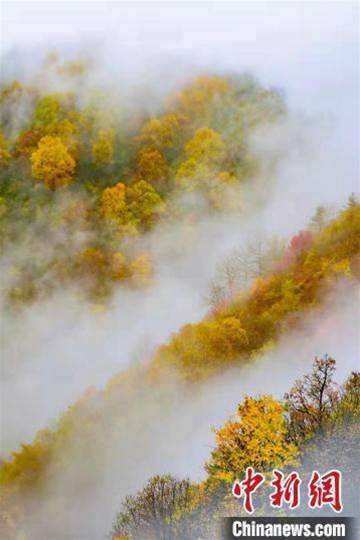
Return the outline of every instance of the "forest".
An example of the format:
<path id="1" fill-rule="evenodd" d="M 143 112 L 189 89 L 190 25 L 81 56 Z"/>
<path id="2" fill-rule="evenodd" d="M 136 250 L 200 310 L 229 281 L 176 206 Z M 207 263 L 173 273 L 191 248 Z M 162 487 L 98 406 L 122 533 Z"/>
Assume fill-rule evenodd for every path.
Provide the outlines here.
<path id="1" fill-rule="evenodd" d="M 356 195 L 349 192 L 347 202 L 334 209 L 320 204 L 301 230 L 288 238 L 270 234 L 250 239 L 222 258 L 206 288 L 206 308 L 201 317 L 174 328 L 171 335 L 113 374 L 104 386 L 89 386 L 59 414 L 11 452 L 2 452 L 0 466 L 0 536 L 6 540 L 43 540 L 91 538 L 94 517 L 104 495 L 111 501 L 112 521 L 98 524 L 103 533 L 114 540 L 195 540 L 219 538 L 218 526 L 221 516 L 241 514 L 241 504 L 231 496 L 232 483 L 250 466 L 267 475 L 275 468 L 310 475 L 312 464 L 342 469 L 346 486 L 344 494 L 346 512 L 358 513 L 354 501 L 360 475 L 355 453 L 359 445 L 360 373 L 349 371 L 339 382 L 335 370 L 342 360 L 330 350 L 315 358 L 308 373 L 288 382 L 284 397 L 275 396 L 269 383 L 269 391 L 240 393 L 232 403 L 233 416 L 215 427 L 199 481 L 164 470 L 153 475 L 144 463 L 160 446 L 167 460 L 173 450 L 165 442 L 173 436 L 175 444 L 191 447 L 191 440 L 176 440 L 176 429 L 192 436 L 197 426 L 188 420 L 202 395 L 206 404 L 209 389 L 230 374 L 241 384 L 247 370 L 261 366 L 267 378 L 273 367 L 263 360 L 311 316 L 324 316 L 338 290 L 356 291 L 360 275 L 360 205 Z M 1 304 L 11 321 L 20 321 L 34 308 L 54 302 L 65 292 L 85 310 L 100 318 L 118 303 L 125 314 L 131 314 L 130 293 L 141 299 L 161 281 L 161 266 L 174 258 L 180 269 L 182 258 L 196 251 L 203 227 L 220 227 L 233 220 L 239 232 L 245 220 L 258 218 L 274 189 L 281 151 L 262 153 L 257 137 L 269 138 L 275 125 L 285 122 L 289 111 L 282 91 L 264 86 L 251 75 L 206 73 L 187 79 L 151 107 L 109 93 L 88 83 L 89 66 L 85 60 L 65 62 L 52 53 L 30 81 L 15 80 L 1 85 L 0 178 L 1 268 Z M 265 489 L 257 493 L 257 515 L 269 515 L 275 511 L 268 506 Z M 88 513 L 80 520 L 83 533 L 72 536 L 79 525 L 82 504 Z M 176 309 L 176 296 L 168 309 Z M 154 472 L 162 468 L 160 456 Z M 131 474 L 139 469 L 135 482 Z"/>
<path id="2" fill-rule="evenodd" d="M 215 75 L 204 75 L 189 81 L 185 86 L 166 97 L 157 115 L 150 116 L 146 110 L 129 110 L 118 104 L 114 112 L 112 102 L 97 89 L 89 89 L 85 96 L 76 94 L 75 89 L 86 75 L 87 64 L 71 62 L 64 65 L 51 54 L 37 78 L 40 84 L 47 77 L 66 90 L 45 94 L 41 85 L 26 86 L 15 80 L 1 90 L 1 134 L 0 138 L 2 251 L 13 253 L 14 244 L 22 254 L 9 257 L 5 295 L 11 307 L 18 307 L 53 294 L 56 289 L 75 285 L 76 293 L 95 303 L 106 303 L 116 285 L 143 287 L 151 281 L 156 261 L 147 242 L 138 240 L 155 227 L 170 227 L 171 223 L 180 221 L 187 237 L 203 214 L 236 211 L 251 204 L 241 193 L 243 184 L 258 176 L 260 167 L 271 169 L 273 163 L 262 164 L 247 143 L 258 125 L 269 125 L 286 112 L 280 92 L 264 88 L 251 76 L 225 78 Z M 264 190 L 271 170 L 265 170 L 257 189 Z M 36 260 L 23 256 L 27 251 L 41 251 Z"/>

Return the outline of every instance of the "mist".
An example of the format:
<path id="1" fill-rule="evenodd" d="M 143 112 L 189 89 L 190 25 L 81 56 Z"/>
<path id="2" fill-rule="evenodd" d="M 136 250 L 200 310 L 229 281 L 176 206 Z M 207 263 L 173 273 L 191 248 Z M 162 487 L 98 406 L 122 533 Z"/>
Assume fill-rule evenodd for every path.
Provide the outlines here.
<path id="1" fill-rule="evenodd" d="M 30 504 L 36 509 L 35 518 L 25 524 L 36 537 L 45 539 L 51 530 L 54 537 L 68 536 L 101 538 L 108 530 L 124 496 L 141 488 L 149 476 L 168 473 L 201 481 L 205 476 L 203 467 L 214 445 L 212 428 L 219 427 L 236 411 L 237 404 L 247 395 L 258 396 L 265 393 L 281 399 L 284 393 L 289 390 L 295 380 L 311 370 L 314 355 L 332 354 L 337 360 L 336 382 L 342 383 L 351 370 L 357 369 L 359 308 L 356 283 L 344 280 L 325 297 L 322 306 L 305 314 L 298 328 L 281 338 L 273 350 L 262 355 L 250 366 L 233 368 L 198 387 L 195 394 L 174 377 L 167 378 L 165 385 L 145 390 L 139 381 L 139 390 L 129 397 L 118 395 L 116 391 L 85 404 L 85 411 L 96 412 L 96 428 L 84 422 L 82 414 L 75 421 L 76 433 L 80 446 L 75 439 L 62 456 L 67 465 L 63 470 L 52 473 L 51 481 L 45 489 L 46 497 L 38 502 L 33 497 Z M 85 457 L 82 447 L 88 448 Z"/>
<path id="2" fill-rule="evenodd" d="M 189 244 L 186 240 L 181 222 L 157 228 L 140 241 L 156 256 L 156 270 L 153 283 L 146 291 L 119 289 L 107 310 L 93 311 L 69 289 L 26 308 L 21 314 L 7 313 L 1 305 L 1 451 L 4 456 L 45 426 L 53 427 L 59 415 L 91 386 L 101 390 L 110 378 L 140 360 L 149 358 L 154 349 L 165 341 L 185 323 L 198 321 L 207 313 L 206 294 L 219 262 L 234 248 L 244 246 L 250 237 L 276 234 L 288 240 L 307 225 L 318 204 L 341 208 L 351 192 L 359 191 L 359 69 L 358 34 L 359 12 L 357 2 L 282 3 L 162 3 L 4 2 L 1 13 L 1 76 L 5 81 L 17 76 L 28 81 L 51 49 L 64 58 L 89 57 L 93 65 L 83 93 L 95 83 L 111 92 L 113 100 L 125 96 L 141 103 L 145 111 L 156 111 L 164 94 L 200 72 L 239 74 L 250 70 L 263 84 L 283 89 L 289 111 L 285 119 L 269 129 L 256 132 L 251 146 L 265 163 L 278 159 L 271 186 L 262 199 L 245 185 L 247 206 L 238 215 L 215 217 L 204 212 Z M 209 455 L 213 441 L 211 426 L 219 426 L 232 414 L 245 394 L 270 393 L 280 398 L 296 378 L 310 369 L 314 356 L 328 353 L 336 358 L 340 382 L 357 366 L 359 311 L 354 284 L 343 282 L 326 299 L 319 310 L 308 313 L 297 330 L 281 338 L 276 347 L 250 367 L 232 370 L 203 385 L 197 396 L 189 396 L 178 381 L 171 381 L 160 397 L 146 394 L 140 404 L 133 402 L 127 419 L 109 414 L 109 405 L 98 405 L 110 437 L 109 445 L 83 462 L 75 452 L 66 456 L 72 464 L 67 473 L 48 487 L 50 496 L 68 499 L 57 517 L 42 507 L 30 529 L 44 540 L 48 530 L 58 531 L 59 539 L 67 535 L 101 538 L 108 532 L 122 497 L 141 488 L 149 476 L 166 472 L 196 480 L 203 478 L 203 464 Z M 26 248 L 19 255 L 27 257 Z"/>

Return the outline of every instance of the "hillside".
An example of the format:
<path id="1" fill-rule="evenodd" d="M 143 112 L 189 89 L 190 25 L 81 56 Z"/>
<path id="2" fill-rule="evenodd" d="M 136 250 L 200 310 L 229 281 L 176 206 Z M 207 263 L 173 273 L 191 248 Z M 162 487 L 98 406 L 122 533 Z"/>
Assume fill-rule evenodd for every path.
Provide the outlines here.
<path id="1" fill-rule="evenodd" d="M 272 160 L 266 161 L 257 155 L 250 143 L 255 131 L 270 125 L 286 114 L 284 99 L 278 91 L 262 87 L 252 76 L 223 77 L 211 74 L 188 80 L 182 88 L 175 88 L 161 101 L 143 103 L 140 98 L 136 104 L 121 92 L 115 96 L 106 88 L 96 88 L 91 81 L 91 69 L 86 62 L 61 63 L 55 55 L 51 55 L 29 85 L 14 80 L 0 88 L 0 215 L 2 259 L 4 264 L 3 296 L 10 307 L 21 307 L 46 298 L 65 287 L 93 303 L 107 303 L 118 284 L 139 289 L 150 284 L 157 262 L 145 238 L 152 229 L 161 230 L 176 223 L 183 230 L 194 228 L 203 217 L 252 209 L 254 199 L 260 204 L 271 187 Z M 247 197 L 243 188 L 251 185 L 252 198 Z M 187 234 L 186 242 L 191 243 L 191 235 Z"/>
<path id="2" fill-rule="evenodd" d="M 224 309 L 212 314 L 199 323 L 187 325 L 156 351 L 151 359 L 136 365 L 114 377 L 102 393 L 91 389 L 61 416 L 55 428 L 39 432 L 33 443 L 24 445 L 1 465 L 0 480 L 5 491 L 4 508 L 15 506 L 14 513 L 20 512 L 20 522 L 25 519 L 30 509 L 26 500 L 31 493 L 44 512 L 50 512 L 47 497 L 47 485 L 55 485 L 59 474 L 65 483 L 76 481 L 70 491 L 78 492 L 75 486 L 83 485 L 90 489 L 105 465 L 116 441 L 119 464 L 123 459 L 136 461 L 140 449 L 133 446 L 137 430 L 141 429 L 142 437 L 150 437 L 153 419 L 161 417 L 166 430 L 175 410 L 184 406 L 196 390 L 200 391 L 205 380 L 223 372 L 230 366 L 246 364 L 254 360 L 280 337 L 295 327 L 308 310 L 320 307 L 323 299 L 339 280 L 357 281 L 359 276 L 359 246 L 360 206 L 352 196 L 347 205 L 330 224 L 309 238 L 303 231 L 300 238 L 307 237 L 307 242 L 300 242 L 298 236 L 290 242 L 283 255 L 283 259 L 272 273 L 257 279 L 249 292 L 236 298 Z M 51 515 L 63 498 L 61 484 L 51 495 Z"/>

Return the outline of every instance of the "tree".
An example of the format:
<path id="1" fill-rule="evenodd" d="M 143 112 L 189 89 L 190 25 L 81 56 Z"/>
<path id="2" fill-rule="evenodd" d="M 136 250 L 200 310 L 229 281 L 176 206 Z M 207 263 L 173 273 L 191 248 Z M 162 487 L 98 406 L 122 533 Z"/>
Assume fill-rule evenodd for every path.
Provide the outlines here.
<path id="1" fill-rule="evenodd" d="M 38 128 L 34 127 L 23 132 L 19 134 L 16 140 L 15 145 L 15 151 L 14 153 L 15 157 L 25 157 L 30 158 L 32 154 L 36 151 L 39 142 L 43 136 L 43 132 Z"/>
<path id="2" fill-rule="evenodd" d="M 208 164 L 217 164 L 224 156 L 225 147 L 220 135 L 215 131 L 207 127 L 202 128 L 197 130 L 193 137 L 188 142 L 185 146 L 185 153 L 188 159 L 194 159 L 197 163 Z"/>
<path id="3" fill-rule="evenodd" d="M 210 459 L 205 467 L 210 479 L 232 481 L 243 473 L 247 467 L 251 466 L 260 471 L 266 472 L 276 467 L 284 467 L 294 463 L 297 453 L 295 445 L 288 440 L 288 431 L 284 406 L 267 394 L 258 398 L 248 397 L 239 405 L 236 415 L 221 428 L 215 431 L 216 448 L 212 451 Z"/>
<path id="4" fill-rule="evenodd" d="M 200 76 L 192 81 L 176 95 L 176 104 L 181 113 L 187 117 L 193 122 L 197 120 L 205 119 L 209 113 L 213 104 L 218 100 L 223 97 L 226 93 L 230 91 L 230 83 L 225 79 L 218 76 Z"/>
<path id="5" fill-rule="evenodd" d="M 171 148 L 175 145 L 181 129 L 183 121 L 182 117 L 175 113 L 170 113 L 157 117 L 151 118 L 142 128 L 140 134 L 137 139 L 141 144 L 143 144 L 160 148 Z"/>
<path id="6" fill-rule="evenodd" d="M 327 355 L 323 358 L 319 358 L 315 357 L 312 372 L 306 375 L 301 379 L 297 380 L 290 392 L 285 394 L 284 398 L 286 407 L 289 417 L 292 438 L 296 441 L 300 441 L 305 439 L 317 432 L 322 432 L 326 422 L 330 417 L 339 398 L 339 390 L 333 379 L 336 367 L 336 361 Z"/>
<path id="7" fill-rule="evenodd" d="M 310 221 L 310 230 L 314 232 L 314 233 L 318 233 L 322 231 L 329 223 L 331 218 L 330 213 L 330 209 L 325 206 L 321 205 L 316 208 L 315 212 Z"/>
<path id="8" fill-rule="evenodd" d="M 256 278 L 264 275 L 273 271 L 282 258 L 284 250 L 284 242 L 276 236 L 268 238 L 255 238 L 248 241 L 244 247 L 235 249 L 218 265 L 216 277 L 211 282 L 207 299 L 211 309 L 215 313 L 224 308 L 243 290 Z"/>
<path id="9" fill-rule="evenodd" d="M 41 99 L 34 112 L 35 120 L 35 126 L 38 128 L 47 130 L 48 132 L 52 130 L 60 120 L 61 108 L 60 103 L 58 97 L 53 95 L 49 95 Z"/>
<path id="10" fill-rule="evenodd" d="M 119 536 L 130 537 L 135 540 L 168 540 L 182 537 L 176 535 L 177 531 L 178 518 L 182 512 L 190 511 L 193 505 L 194 497 L 194 489 L 188 480 L 180 480 L 170 475 L 150 477 L 144 488 L 134 496 L 126 497 L 113 525 L 113 539 Z"/>
<path id="11" fill-rule="evenodd" d="M 111 221 L 117 222 L 120 224 L 124 222 L 126 209 L 126 204 L 125 197 L 126 187 L 124 183 L 118 182 L 115 186 L 109 187 L 105 189 L 102 193 L 101 198 L 101 202 L 100 213 L 106 220 Z"/>
<path id="12" fill-rule="evenodd" d="M 106 188 L 103 192 L 101 198 L 101 202 L 100 213 L 107 221 L 112 222 L 127 232 L 136 231 L 139 229 L 148 229 L 154 224 L 161 213 L 164 207 L 162 199 L 152 186 L 143 180 L 126 187 L 123 183 L 119 182 L 115 186 Z"/>
<path id="13" fill-rule="evenodd" d="M 126 195 L 127 209 L 131 216 L 131 220 L 140 228 L 146 230 L 152 227 L 164 210 L 164 203 L 162 198 L 152 186 L 148 182 L 141 180 L 127 187 Z"/>
<path id="14" fill-rule="evenodd" d="M 313 436 L 304 442 L 301 449 L 301 465 L 300 472 L 302 476 L 310 475 L 315 465 L 317 469 L 321 468 L 324 472 L 333 469 L 337 469 L 341 471 L 343 479 L 343 491 L 342 495 L 345 512 L 349 515 L 359 515 L 359 499 L 358 495 L 360 478 L 359 459 L 358 461 L 360 438 L 360 372 L 352 372 L 339 388 L 339 398 L 334 402 L 332 411 L 327 417 L 321 432 L 315 431 Z"/>
<path id="15" fill-rule="evenodd" d="M 98 166 L 105 166 L 109 165 L 113 162 L 114 150 L 114 131 L 111 129 L 100 129 L 95 140 L 92 145 L 92 154 L 94 162 Z"/>
<path id="16" fill-rule="evenodd" d="M 341 387 L 339 392 L 340 396 L 334 417 L 335 422 L 339 419 L 344 424 L 348 425 L 353 422 L 359 420 L 360 416 L 360 372 L 352 371 L 349 376 Z"/>
<path id="17" fill-rule="evenodd" d="M 187 159 L 179 165 L 176 175 L 179 182 L 185 183 L 191 187 L 198 184 L 201 185 L 206 183 L 206 180 L 212 180 L 225 155 L 225 146 L 219 133 L 209 128 L 205 127 L 196 131 L 193 137 L 189 140 L 185 146 L 185 154 Z"/>
<path id="18" fill-rule="evenodd" d="M 8 149 L 8 145 L 3 134 L 3 133 L 0 132 L 0 166 L 3 165 L 7 165 L 7 164 L 11 158 L 11 155 Z"/>
<path id="19" fill-rule="evenodd" d="M 302 255 L 312 247 L 313 243 L 313 237 L 310 231 L 303 230 L 293 237 L 290 242 L 285 252 L 283 260 L 280 264 L 280 268 L 285 269 L 295 263 L 300 259 Z"/>
<path id="20" fill-rule="evenodd" d="M 37 150 L 31 155 L 32 173 L 35 178 L 43 182 L 48 188 L 53 189 L 69 184 L 72 180 L 76 164 L 67 147 L 59 137 L 45 136 L 40 141 Z"/>
<path id="21" fill-rule="evenodd" d="M 351 193 L 347 200 L 346 207 L 347 209 L 352 210 L 357 208 L 359 204 L 359 200 L 355 193 Z"/>
<path id="22" fill-rule="evenodd" d="M 156 147 L 147 146 L 140 149 L 137 155 L 137 161 L 136 166 L 139 177 L 144 180 L 151 183 L 156 183 L 165 180 L 168 176 L 168 165 L 163 155 Z"/>

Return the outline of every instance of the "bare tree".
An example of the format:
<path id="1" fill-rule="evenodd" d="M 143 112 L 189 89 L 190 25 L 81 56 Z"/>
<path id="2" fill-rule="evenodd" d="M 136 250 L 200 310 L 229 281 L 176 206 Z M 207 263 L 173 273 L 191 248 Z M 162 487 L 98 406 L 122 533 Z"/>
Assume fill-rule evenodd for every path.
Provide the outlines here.
<path id="1" fill-rule="evenodd" d="M 306 375 L 301 379 L 296 381 L 292 389 L 284 397 L 287 410 L 290 416 L 290 431 L 293 438 L 299 440 L 307 438 L 317 432 L 322 432 L 326 421 L 328 420 L 340 398 L 340 391 L 333 379 L 336 367 L 336 361 L 326 354 L 323 359 L 315 357 L 312 373 Z"/>
<path id="2" fill-rule="evenodd" d="M 210 284 L 207 301 L 211 308 L 214 312 L 223 310 L 235 296 L 248 287 L 252 280 L 273 270 L 280 261 L 283 255 L 285 246 L 284 242 L 276 236 L 270 238 L 264 239 L 258 236 L 248 241 L 246 245 L 242 248 L 233 250 L 218 266 L 216 276 Z"/>

